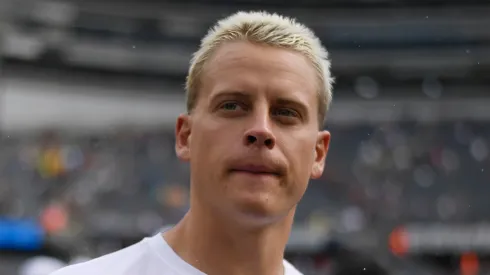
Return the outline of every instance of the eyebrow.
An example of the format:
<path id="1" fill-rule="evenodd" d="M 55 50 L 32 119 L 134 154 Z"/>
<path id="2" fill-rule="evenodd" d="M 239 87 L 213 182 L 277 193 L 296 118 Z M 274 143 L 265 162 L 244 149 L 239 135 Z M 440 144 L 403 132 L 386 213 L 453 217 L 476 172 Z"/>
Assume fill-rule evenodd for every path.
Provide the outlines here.
<path id="1" fill-rule="evenodd" d="M 229 91 L 225 91 L 217 93 L 212 97 L 212 100 L 218 99 L 224 97 L 231 97 L 246 98 L 250 98 L 251 96 L 251 95 L 245 92 L 236 90 L 233 90 Z"/>

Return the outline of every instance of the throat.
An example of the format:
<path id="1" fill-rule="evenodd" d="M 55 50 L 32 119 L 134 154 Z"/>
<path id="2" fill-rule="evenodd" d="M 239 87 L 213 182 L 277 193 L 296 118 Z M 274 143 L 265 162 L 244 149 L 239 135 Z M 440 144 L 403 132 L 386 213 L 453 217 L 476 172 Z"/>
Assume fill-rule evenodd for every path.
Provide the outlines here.
<path id="1" fill-rule="evenodd" d="M 250 231 L 244 230 L 238 230 L 229 225 L 208 218 L 196 217 L 190 212 L 172 229 L 164 233 L 164 237 L 173 250 L 185 261 L 206 274 L 221 275 L 265 275 L 276 274 L 281 275 L 285 273 L 283 261 L 285 246 L 289 236 L 291 224 L 284 224 Z"/>

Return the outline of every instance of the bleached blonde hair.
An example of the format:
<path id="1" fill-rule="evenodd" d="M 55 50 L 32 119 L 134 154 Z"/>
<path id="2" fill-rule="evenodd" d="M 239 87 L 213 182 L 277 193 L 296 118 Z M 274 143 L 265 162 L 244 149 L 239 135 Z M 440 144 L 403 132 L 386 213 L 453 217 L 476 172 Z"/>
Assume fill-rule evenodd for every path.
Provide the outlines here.
<path id="1" fill-rule="evenodd" d="M 308 28 L 302 24 L 298 23 L 295 19 L 275 14 L 264 12 L 238 12 L 217 22 L 215 26 L 211 28 L 207 34 L 201 41 L 200 48 L 194 54 L 191 60 L 190 67 L 186 81 L 186 95 L 187 111 L 190 113 L 196 105 L 202 72 L 205 65 L 217 48 L 226 42 L 237 41 L 242 40 L 274 47 L 288 49 L 301 53 L 310 61 L 317 72 L 320 84 L 318 92 L 319 104 L 318 114 L 320 126 L 323 125 L 326 113 L 332 100 L 332 90 L 333 78 L 331 77 L 330 68 L 331 64 L 328 58 L 328 52 L 322 45 L 318 37 Z"/>

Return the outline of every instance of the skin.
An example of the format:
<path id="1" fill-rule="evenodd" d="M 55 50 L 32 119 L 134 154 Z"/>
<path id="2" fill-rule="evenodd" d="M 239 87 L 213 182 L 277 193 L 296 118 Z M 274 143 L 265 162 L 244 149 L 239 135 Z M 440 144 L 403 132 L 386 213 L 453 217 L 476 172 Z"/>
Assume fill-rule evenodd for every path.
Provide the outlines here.
<path id="1" fill-rule="evenodd" d="M 197 103 L 191 114 L 183 114 L 178 117 L 176 125 L 176 153 L 181 160 L 190 162 L 191 178 L 191 209 L 179 224 L 164 234 L 164 238 L 180 257 L 206 274 L 217 275 L 267 275 L 284 273 L 282 261 L 285 247 L 290 233 L 296 206 L 304 194 L 310 179 L 319 178 L 323 172 L 330 139 L 330 132 L 318 130 L 319 121 L 317 88 L 318 82 L 314 68 L 306 58 L 300 54 L 289 50 L 254 44 L 245 41 L 227 42 L 218 49 L 204 67 Z"/>

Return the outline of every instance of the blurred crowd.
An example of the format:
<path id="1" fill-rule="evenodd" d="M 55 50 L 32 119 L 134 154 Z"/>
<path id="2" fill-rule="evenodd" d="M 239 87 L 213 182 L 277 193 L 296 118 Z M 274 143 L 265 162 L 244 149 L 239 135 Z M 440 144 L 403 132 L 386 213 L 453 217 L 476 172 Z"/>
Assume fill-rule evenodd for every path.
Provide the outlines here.
<path id="1" fill-rule="evenodd" d="M 333 179 L 340 178 L 340 186 L 335 186 L 327 174 L 326 182 L 328 201 L 335 201 L 335 197 L 345 199 L 351 204 L 358 205 L 370 223 L 432 221 L 465 222 L 488 221 L 486 210 L 489 206 L 485 195 L 490 176 L 489 142 L 490 138 L 490 129 L 486 123 L 466 122 L 434 123 L 409 122 L 372 126 L 348 127 L 332 127 L 333 138 L 328 166 Z M 340 194 L 335 190 L 344 190 Z"/>
<path id="2" fill-rule="evenodd" d="M 37 212 L 45 207 L 48 213 L 57 213 L 58 205 L 81 215 L 91 207 L 104 208 L 123 207 L 122 202 L 130 209 L 137 210 L 131 204 L 139 205 L 143 209 L 150 205 L 156 207 L 181 208 L 187 205 L 186 165 L 176 161 L 173 151 L 172 135 L 165 133 L 134 134 L 122 131 L 112 136 L 96 137 L 63 137 L 53 132 L 44 134 L 40 137 L 24 138 L 4 137 L 1 159 L 2 188 L 1 211 L 3 215 L 14 217 L 22 217 L 47 214 Z M 167 222 L 175 222 L 171 217 Z M 108 193 L 110 198 L 105 199 Z M 170 210 L 169 217 L 173 216 Z"/>

